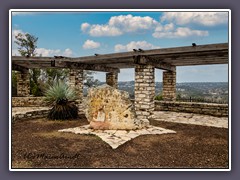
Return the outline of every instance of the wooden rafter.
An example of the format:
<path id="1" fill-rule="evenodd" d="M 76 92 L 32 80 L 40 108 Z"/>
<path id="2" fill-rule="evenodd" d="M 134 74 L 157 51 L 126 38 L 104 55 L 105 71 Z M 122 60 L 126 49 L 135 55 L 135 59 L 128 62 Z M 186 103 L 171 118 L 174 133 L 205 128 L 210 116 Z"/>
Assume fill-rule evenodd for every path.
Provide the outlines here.
<path id="1" fill-rule="evenodd" d="M 134 51 L 129 52 L 106 54 L 100 54 L 96 56 L 74 57 L 75 58 L 67 57 L 59 57 L 61 56 L 53 57 L 32 57 L 12 56 L 12 64 L 17 65 L 28 68 L 84 68 L 87 70 L 101 71 L 112 72 L 119 72 L 119 68 L 133 68 L 137 65 L 134 57 L 140 56 L 145 58 L 144 62 L 139 63 L 146 63 L 151 64 L 158 68 L 174 71 L 176 65 L 177 66 L 206 65 L 215 64 L 227 64 L 229 59 L 228 47 L 228 43 L 223 43 L 221 44 L 214 44 L 191 46 L 180 47 L 170 48 L 166 48 L 150 50 Z"/>
<path id="2" fill-rule="evenodd" d="M 174 66 L 168 63 L 162 62 L 164 61 L 159 61 L 158 59 L 148 56 L 137 56 L 133 59 L 135 59 L 134 62 L 136 64 L 147 65 L 151 65 L 155 67 L 155 68 L 171 71 L 175 72 L 176 70 L 176 66 Z"/>

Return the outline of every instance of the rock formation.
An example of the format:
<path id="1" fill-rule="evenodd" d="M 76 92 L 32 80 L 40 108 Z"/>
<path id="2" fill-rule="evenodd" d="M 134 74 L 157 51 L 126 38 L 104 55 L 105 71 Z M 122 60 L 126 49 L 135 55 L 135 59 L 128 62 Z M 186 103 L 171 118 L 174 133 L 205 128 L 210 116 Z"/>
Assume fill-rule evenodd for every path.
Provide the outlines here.
<path id="1" fill-rule="evenodd" d="M 104 129 L 115 130 L 119 129 L 126 130 L 136 129 L 140 129 L 149 125 L 149 121 L 146 119 L 137 119 L 133 104 L 131 101 L 127 92 L 116 89 L 108 85 L 103 85 L 98 87 L 89 89 L 88 94 L 86 101 L 86 111 L 85 113 L 87 118 L 90 123 L 90 127 L 94 129 Z"/>

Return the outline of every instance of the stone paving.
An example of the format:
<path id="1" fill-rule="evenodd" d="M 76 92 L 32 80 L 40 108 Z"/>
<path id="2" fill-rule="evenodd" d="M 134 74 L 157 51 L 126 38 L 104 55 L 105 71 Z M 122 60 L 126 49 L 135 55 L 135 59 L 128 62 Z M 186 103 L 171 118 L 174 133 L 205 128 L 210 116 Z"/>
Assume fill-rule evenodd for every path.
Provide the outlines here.
<path id="1" fill-rule="evenodd" d="M 149 126 L 143 129 L 133 130 L 127 130 L 129 131 L 123 130 L 96 130 L 90 129 L 90 127 L 89 125 L 85 125 L 83 126 L 59 130 L 59 132 L 68 132 L 78 134 L 91 134 L 96 135 L 102 139 L 102 140 L 108 144 L 114 149 L 115 149 L 121 145 L 132 139 L 137 137 L 141 135 L 152 134 L 157 135 L 169 133 L 176 133 L 175 131 L 162 128 L 149 125 Z"/>
<path id="2" fill-rule="evenodd" d="M 165 111 L 155 111 L 151 118 L 155 120 L 162 121 L 179 123 L 190 124 L 198 125 L 215 127 L 220 128 L 228 128 L 228 117 L 217 117 L 213 116 L 205 115 L 190 113 L 184 113 Z"/>
<path id="3" fill-rule="evenodd" d="M 25 113 L 30 112 L 42 110 L 47 110 L 50 108 L 48 107 L 13 107 L 12 110 L 12 116 L 15 116 L 17 114 L 27 114 Z"/>

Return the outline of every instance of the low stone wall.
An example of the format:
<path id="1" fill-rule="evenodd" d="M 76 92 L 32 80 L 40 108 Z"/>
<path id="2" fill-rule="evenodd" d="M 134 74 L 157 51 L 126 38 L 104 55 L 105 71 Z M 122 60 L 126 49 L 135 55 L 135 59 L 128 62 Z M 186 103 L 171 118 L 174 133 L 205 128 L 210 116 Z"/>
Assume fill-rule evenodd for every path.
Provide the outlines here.
<path id="1" fill-rule="evenodd" d="M 166 111 L 185 112 L 201 114 L 216 116 L 222 117 L 223 116 L 228 116 L 228 104 L 217 104 L 203 103 L 189 102 L 185 102 L 167 101 L 155 101 L 155 111 Z"/>
<path id="2" fill-rule="evenodd" d="M 43 109 L 45 110 L 40 110 L 30 111 L 25 113 L 21 113 L 15 114 L 12 116 L 12 122 L 19 120 L 25 120 L 38 118 L 42 118 L 47 117 L 48 112 L 49 114 L 49 109 Z"/>
<path id="3" fill-rule="evenodd" d="M 44 102 L 43 97 L 12 97 L 12 107 L 40 107 L 47 106 L 45 100 Z"/>

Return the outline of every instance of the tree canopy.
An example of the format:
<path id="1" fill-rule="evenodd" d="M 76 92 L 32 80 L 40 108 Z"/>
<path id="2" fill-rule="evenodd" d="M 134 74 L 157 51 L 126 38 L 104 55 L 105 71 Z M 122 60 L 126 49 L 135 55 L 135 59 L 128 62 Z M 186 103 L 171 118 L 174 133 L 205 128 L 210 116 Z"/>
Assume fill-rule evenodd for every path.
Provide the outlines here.
<path id="1" fill-rule="evenodd" d="M 19 47 L 18 46 L 18 50 L 21 56 L 36 56 L 36 52 L 35 51 L 37 47 L 37 44 L 38 38 L 33 35 L 26 33 L 27 34 L 17 33 L 19 34 L 14 37 L 16 38 L 15 42 Z"/>

